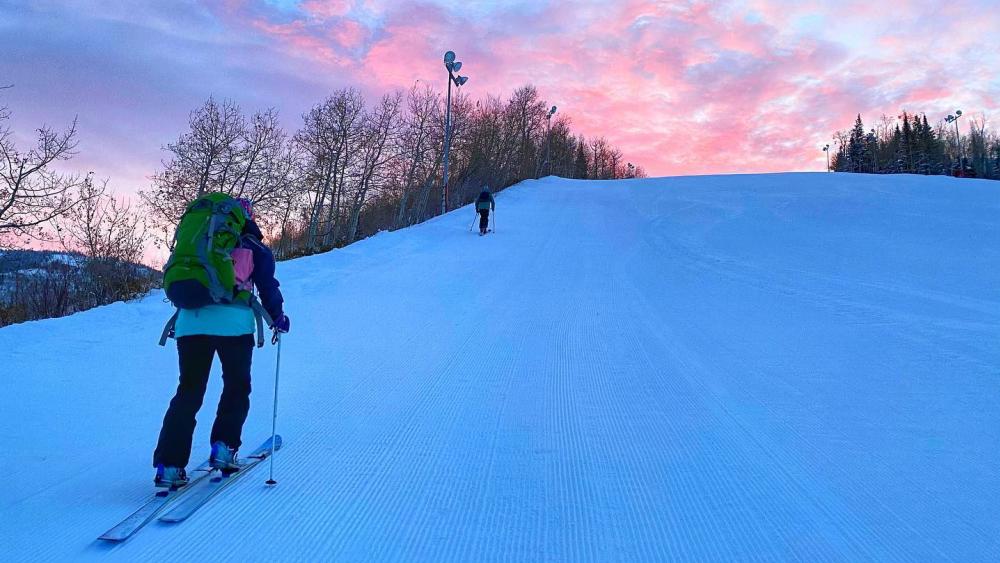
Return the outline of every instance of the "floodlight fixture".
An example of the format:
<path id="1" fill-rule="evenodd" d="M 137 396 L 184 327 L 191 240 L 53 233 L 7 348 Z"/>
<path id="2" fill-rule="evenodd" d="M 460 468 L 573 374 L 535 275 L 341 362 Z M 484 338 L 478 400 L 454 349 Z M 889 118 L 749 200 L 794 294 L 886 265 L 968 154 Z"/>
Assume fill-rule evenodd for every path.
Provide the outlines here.
<path id="1" fill-rule="evenodd" d="M 963 156 L 961 140 L 961 136 L 958 124 L 958 120 L 963 114 L 961 110 L 956 110 L 954 114 L 950 114 L 944 119 L 948 123 L 954 123 L 956 132 L 956 141 L 958 152 L 959 166 L 962 166 L 961 161 L 962 163 Z"/>
<path id="2" fill-rule="evenodd" d="M 536 174 L 536 178 L 540 178 L 543 172 L 547 170 L 549 163 L 549 159 L 551 140 L 551 116 L 556 113 L 557 108 L 554 104 L 547 113 L 546 116 L 547 123 L 546 142 L 545 154 L 544 158 L 539 165 Z"/>
<path id="3" fill-rule="evenodd" d="M 456 87 L 460 87 L 468 81 L 468 76 L 455 75 L 462 67 L 462 63 L 456 60 L 456 54 L 452 51 L 447 51 L 444 55 L 444 64 L 448 72 L 448 83 L 445 122 L 445 132 L 443 162 L 442 194 L 441 205 L 441 213 L 444 214 L 447 210 L 449 171 L 449 157 L 451 126 L 451 114 L 450 110 L 451 102 L 451 89 L 453 82 Z"/>

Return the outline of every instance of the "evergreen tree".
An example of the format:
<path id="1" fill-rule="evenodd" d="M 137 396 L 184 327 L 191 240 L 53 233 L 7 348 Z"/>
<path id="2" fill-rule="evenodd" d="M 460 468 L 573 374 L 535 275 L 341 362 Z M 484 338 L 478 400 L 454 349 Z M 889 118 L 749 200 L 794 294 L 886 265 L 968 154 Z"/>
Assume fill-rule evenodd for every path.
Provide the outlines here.
<path id="1" fill-rule="evenodd" d="M 930 173 L 930 164 L 931 158 L 929 141 L 925 132 L 923 126 L 920 116 L 914 115 L 912 127 L 914 131 L 914 159 L 915 173 L 926 175 Z"/>
<path id="2" fill-rule="evenodd" d="M 943 174 L 943 169 L 941 161 L 941 155 L 943 148 L 936 136 L 934 130 L 929 124 L 925 113 L 922 119 L 922 127 L 926 148 L 928 155 L 928 174 Z"/>
<path id="3" fill-rule="evenodd" d="M 994 161 L 992 171 L 994 179 L 1000 179 L 1000 140 L 997 140 L 993 146 Z"/>
<path id="4" fill-rule="evenodd" d="M 903 122 L 901 143 L 902 155 L 903 159 L 902 164 L 902 173 L 914 173 L 914 157 L 913 159 L 914 139 L 913 129 L 911 126 L 908 114 L 904 111 L 903 116 Z"/>
<path id="5" fill-rule="evenodd" d="M 583 137 L 580 137 L 577 147 L 574 165 L 574 172 L 573 177 L 579 179 L 588 179 L 588 163 L 586 143 Z"/>
<path id="6" fill-rule="evenodd" d="M 905 168 L 905 151 L 903 145 L 903 135 L 898 123 L 894 129 L 892 141 L 893 153 L 893 158 L 892 165 L 890 169 L 890 173 L 902 173 Z"/>
<path id="7" fill-rule="evenodd" d="M 868 161 L 865 164 L 865 172 L 878 173 L 878 169 L 879 165 L 878 160 L 878 140 L 875 134 L 875 130 L 873 128 L 865 137 L 865 153 Z"/>
<path id="8" fill-rule="evenodd" d="M 864 172 L 865 148 L 865 136 L 863 124 L 859 113 L 855 124 L 850 134 L 847 150 L 848 166 L 848 171 L 853 172 Z"/>

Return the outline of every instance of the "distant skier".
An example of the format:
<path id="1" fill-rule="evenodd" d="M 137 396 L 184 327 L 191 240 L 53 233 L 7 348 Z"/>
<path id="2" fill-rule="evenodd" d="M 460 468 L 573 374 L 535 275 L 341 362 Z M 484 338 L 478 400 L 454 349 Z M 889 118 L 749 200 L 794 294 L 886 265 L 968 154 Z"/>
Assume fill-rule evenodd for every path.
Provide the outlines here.
<path id="1" fill-rule="evenodd" d="M 476 208 L 477 212 L 480 216 L 480 236 L 487 234 L 489 226 L 489 215 L 491 210 L 495 210 L 495 200 L 490 192 L 488 187 L 485 187 L 478 197 L 476 203 Z"/>
<path id="2" fill-rule="evenodd" d="M 275 273 L 275 261 L 255 221 L 251 201 L 214 192 L 191 202 L 177 229 L 174 250 L 164 270 L 164 286 L 167 296 L 179 309 L 164 330 L 161 346 L 169 336 L 176 337 L 180 371 L 179 385 L 166 413 L 153 458 L 156 474 L 153 482 L 159 487 L 178 487 L 188 483 L 185 469 L 190 457 L 196 415 L 202 404 L 214 356 L 218 354 L 222 367 L 223 389 L 211 435 L 210 465 L 214 468 L 230 472 L 238 469 L 236 455 L 241 443 L 242 426 L 248 416 L 255 320 L 258 332 L 257 346 L 263 346 L 263 314 L 265 310 L 275 333 L 289 332 L 290 321 L 283 311 L 283 299 Z M 259 294 L 260 302 L 253 295 L 254 286 Z"/>

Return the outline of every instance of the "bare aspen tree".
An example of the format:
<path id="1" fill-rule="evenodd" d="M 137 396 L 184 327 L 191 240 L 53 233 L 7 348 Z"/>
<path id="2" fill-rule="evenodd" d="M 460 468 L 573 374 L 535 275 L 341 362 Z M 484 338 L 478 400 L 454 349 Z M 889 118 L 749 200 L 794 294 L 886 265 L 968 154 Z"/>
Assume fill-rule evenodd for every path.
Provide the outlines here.
<path id="1" fill-rule="evenodd" d="M 80 191 L 78 204 L 57 221 L 61 241 L 65 250 L 82 253 L 90 259 L 130 263 L 140 263 L 149 232 L 141 215 L 133 210 L 131 204 L 109 192 L 106 179 L 99 185 L 94 182 L 93 175 L 88 175 Z"/>
<path id="2" fill-rule="evenodd" d="M 468 176 L 467 172 L 469 160 L 469 147 L 470 137 L 474 134 L 475 128 L 473 117 L 474 106 L 472 101 L 466 93 L 459 91 L 453 94 L 451 113 L 451 132 L 450 137 L 451 147 L 449 155 L 451 163 L 449 179 L 448 204 L 449 209 L 456 207 L 462 199 L 468 197 L 466 186 Z"/>
<path id="3" fill-rule="evenodd" d="M 168 233 L 192 200 L 209 192 L 221 192 L 254 200 L 257 214 L 268 218 L 284 196 L 295 170 L 295 155 L 290 149 L 286 133 L 280 127 L 276 111 L 272 109 L 257 113 L 247 119 L 233 102 L 227 100 L 220 104 L 211 98 L 202 107 L 190 114 L 188 132 L 181 135 L 177 142 L 168 144 L 165 148 L 172 156 L 163 163 L 165 169 L 154 175 L 152 189 L 139 193 L 153 213 L 155 222 Z"/>
<path id="4" fill-rule="evenodd" d="M 220 105 L 211 97 L 202 107 L 192 113 L 189 121 L 190 132 L 182 135 L 176 143 L 167 145 L 167 150 L 173 153 L 175 158 L 166 166 L 178 173 L 181 180 L 188 184 L 177 186 L 195 190 L 183 203 L 211 191 L 223 189 L 229 174 L 240 151 L 236 144 L 242 135 L 245 124 L 239 109 L 233 102 L 226 100 Z"/>
<path id="5" fill-rule="evenodd" d="M 258 213 L 267 215 L 270 210 L 283 196 L 292 171 L 290 159 L 294 157 L 289 151 L 286 133 L 280 127 L 276 111 L 269 109 L 263 112 L 255 114 L 241 133 L 241 141 L 231 189 L 227 187 L 227 182 L 222 183 L 223 189 L 234 196 L 251 198 Z"/>
<path id="6" fill-rule="evenodd" d="M 11 245 L 21 238 L 48 239 L 52 237 L 42 228 L 47 223 L 71 210 L 79 201 L 75 192 L 84 184 L 84 178 L 78 175 L 61 173 L 54 170 L 52 165 L 73 158 L 76 145 L 76 119 L 66 130 L 56 131 L 46 125 L 37 130 L 37 141 L 33 147 L 25 151 L 18 150 L 14 140 L 14 134 L 7 122 L 11 113 L 4 107 L 0 112 L 0 244 Z"/>
<path id="7" fill-rule="evenodd" d="M 477 102 L 473 111 L 473 129 L 468 136 L 467 152 L 469 160 L 467 174 L 471 182 L 483 185 L 490 185 L 496 188 L 505 185 L 509 168 L 508 164 L 512 161 L 512 153 L 506 142 L 509 136 L 504 118 L 504 105 L 498 97 L 489 96 Z"/>
<path id="8" fill-rule="evenodd" d="M 150 290 L 155 279 L 152 271 L 140 265 L 149 235 L 143 216 L 133 210 L 130 204 L 107 190 L 107 179 L 99 185 L 93 181 L 93 174 L 88 176 L 78 196 L 80 202 L 56 222 L 60 239 L 66 251 L 82 253 L 83 257 L 72 297 L 74 307 L 82 309 L 136 297 Z"/>
<path id="9" fill-rule="evenodd" d="M 429 85 L 419 89 L 415 83 L 407 95 L 407 114 L 404 118 L 400 133 L 397 139 L 398 171 L 397 181 L 399 192 L 399 197 L 394 227 L 399 228 L 411 224 L 412 216 L 408 212 L 410 203 L 416 196 L 417 186 L 429 185 L 428 178 L 434 175 L 434 169 L 432 165 L 436 160 L 435 156 L 441 142 L 436 125 L 440 112 L 440 97 Z"/>
<path id="10" fill-rule="evenodd" d="M 398 93 L 384 95 L 379 104 L 364 116 L 358 151 L 359 165 L 358 175 L 352 199 L 346 243 L 349 244 L 355 241 L 361 211 L 373 187 L 381 186 L 388 172 L 388 165 L 394 155 L 391 149 L 394 145 L 394 139 L 399 126 L 398 120 L 403 94 Z"/>
<path id="11" fill-rule="evenodd" d="M 573 171 L 574 152 L 577 140 L 570 134 L 570 121 L 568 117 L 560 115 L 553 120 L 551 130 L 548 134 L 550 138 L 550 154 L 547 172 L 553 175 L 565 177 L 572 177 Z"/>
<path id="12" fill-rule="evenodd" d="M 358 126 L 365 102 L 358 91 L 349 88 L 340 90 L 313 108 L 303 116 L 304 126 L 295 136 L 295 141 L 305 158 L 304 168 L 307 172 L 304 177 L 311 192 L 311 207 L 306 244 L 310 250 L 317 250 L 321 233 L 323 244 L 331 244 L 336 234 L 336 220 L 341 197 L 341 189 L 345 181 L 348 169 L 354 156 L 352 152 L 352 144 L 358 133 Z"/>
<path id="13" fill-rule="evenodd" d="M 325 227 L 324 246 L 329 247 L 336 245 L 344 226 L 341 215 L 344 200 L 346 199 L 347 183 L 356 172 L 354 168 L 357 163 L 357 146 L 361 137 L 365 104 L 364 99 L 359 92 L 353 89 L 343 90 L 337 106 L 336 132 L 338 141 L 338 159 L 335 164 L 334 188 L 332 192 L 332 200 L 327 212 Z"/>
<path id="14" fill-rule="evenodd" d="M 607 153 L 608 175 L 608 179 L 617 179 L 625 177 L 625 161 L 623 155 L 620 150 L 614 147 L 610 147 Z"/>
<path id="15" fill-rule="evenodd" d="M 408 170 L 407 181 L 404 194 L 412 194 L 413 203 L 405 224 L 410 225 L 420 221 L 426 217 L 432 188 L 437 184 L 438 172 L 442 163 L 445 113 L 440 94 L 433 91 L 429 86 L 418 92 L 415 87 L 411 92 L 409 106 L 411 114 L 404 137 L 406 143 L 402 152 L 408 160 L 407 166 Z M 404 206 L 400 211 L 401 215 L 405 210 Z"/>
<path id="16" fill-rule="evenodd" d="M 517 176 L 530 177 L 537 168 L 540 153 L 538 149 L 543 145 L 542 138 L 545 127 L 546 103 L 541 100 L 535 87 L 530 85 L 517 89 L 508 102 L 507 113 L 517 157 Z"/>
<path id="17" fill-rule="evenodd" d="M 604 137 L 598 137 L 590 141 L 590 164 L 591 168 L 588 174 L 589 178 L 606 180 L 614 178 L 614 170 L 611 157 L 611 148 Z"/>

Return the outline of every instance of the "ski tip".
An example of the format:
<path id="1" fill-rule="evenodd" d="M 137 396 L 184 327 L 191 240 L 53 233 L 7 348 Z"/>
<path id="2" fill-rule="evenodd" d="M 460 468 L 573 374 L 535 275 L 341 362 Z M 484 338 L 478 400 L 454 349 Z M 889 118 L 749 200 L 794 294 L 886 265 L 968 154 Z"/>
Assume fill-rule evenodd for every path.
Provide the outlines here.
<path id="1" fill-rule="evenodd" d="M 182 522 L 186 518 L 178 517 L 171 517 L 166 515 L 162 516 L 158 519 L 161 523 L 162 522 L 170 524 L 174 524 Z"/>
<path id="2" fill-rule="evenodd" d="M 116 543 L 120 543 L 124 541 L 129 538 L 132 534 L 124 534 L 116 532 L 117 531 L 113 529 L 106 532 L 96 539 L 107 542 Z"/>

